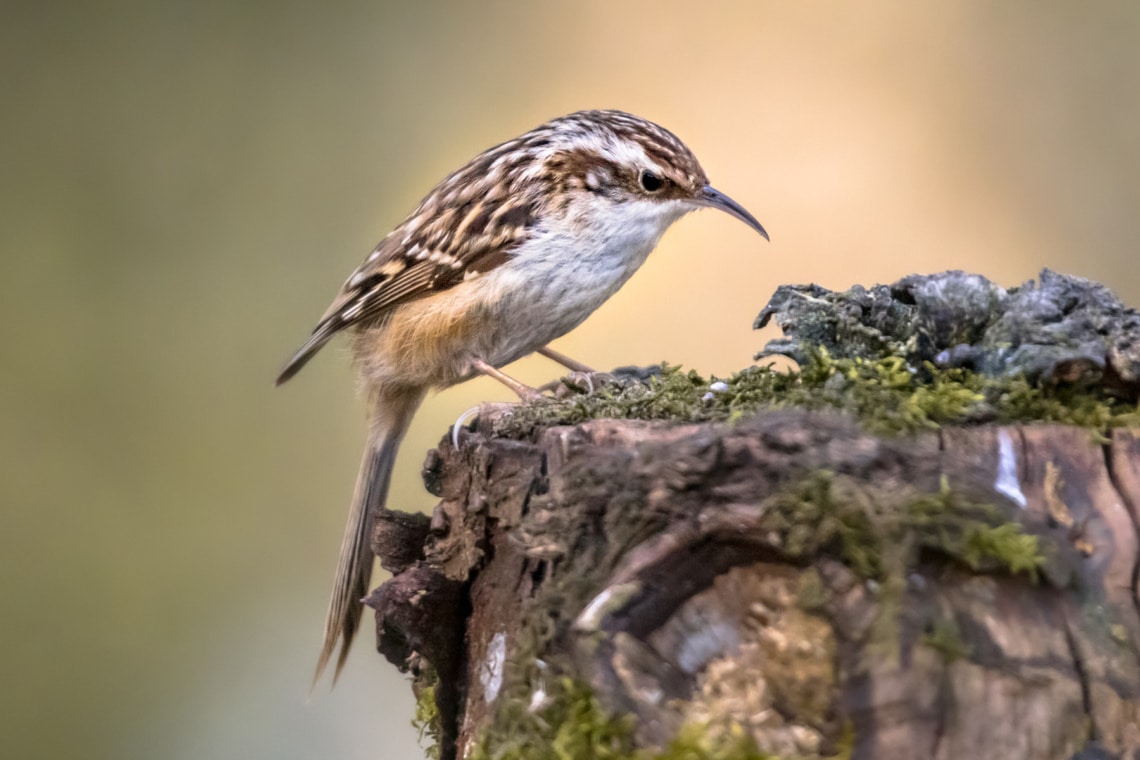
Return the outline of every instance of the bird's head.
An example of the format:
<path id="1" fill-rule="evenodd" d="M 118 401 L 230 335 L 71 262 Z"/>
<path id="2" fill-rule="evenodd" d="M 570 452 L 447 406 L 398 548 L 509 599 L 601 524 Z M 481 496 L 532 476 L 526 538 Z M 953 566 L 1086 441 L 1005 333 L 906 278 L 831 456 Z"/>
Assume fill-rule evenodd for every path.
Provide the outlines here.
<path id="1" fill-rule="evenodd" d="M 742 206 L 709 184 L 706 173 L 690 149 L 671 132 L 652 122 L 624 112 L 612 110 L 593 110 L 574 113 L 548 122 L 518 139 L 516 148 L 532 155 L 534 160 L 521 174 L 527 181 L 536 181 L 550 189 L 544 196 L 564 209 L 626 206 L 631 215 L 658 215 L 667 225 L 687 212 L 703 208 L 717 208 L 741 220 L 767 239 L 768 235 L 760 223 Z M 594 203 L 583 203 L 582 199 L 592 199 Z"/>

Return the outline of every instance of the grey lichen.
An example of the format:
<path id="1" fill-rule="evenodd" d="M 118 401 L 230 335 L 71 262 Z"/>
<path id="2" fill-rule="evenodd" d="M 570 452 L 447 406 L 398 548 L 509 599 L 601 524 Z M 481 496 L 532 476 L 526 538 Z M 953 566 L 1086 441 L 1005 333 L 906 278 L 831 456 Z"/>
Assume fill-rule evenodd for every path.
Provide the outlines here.
<path id="1" fill-rule="evenodd" d="M 1099 387 L 1134 399 L 1140 391 L 1140 313 L 1123 305 L 1106 286 L 1078 277 L 1045 270 L 1034 280 L 1007 290 L 979 275 L 957 271 L 909 276 L 891 285 L 855 286 L 844 292 L 834 292 L 816 285 L 780 287 L 755 322 L 758 329 L 774 318 L 786 336 L 768 343 L 760 356 L 786 355 L 803 364 L 822 347 L 834 358 L 873 361 L 888 357 L 904 357 L 910 367 L 921 370 L 927 362 L 941 368 L 968 368 L 989 377 L 1024 377 L 1034 384 L 1057 382 Z"/>

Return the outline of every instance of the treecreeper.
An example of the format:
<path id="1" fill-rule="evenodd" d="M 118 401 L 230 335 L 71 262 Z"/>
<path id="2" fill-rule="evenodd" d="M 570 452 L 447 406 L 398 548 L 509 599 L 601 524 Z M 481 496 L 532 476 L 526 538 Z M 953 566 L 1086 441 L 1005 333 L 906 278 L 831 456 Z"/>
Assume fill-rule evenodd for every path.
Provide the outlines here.
<path id="1" fill-rule="evenodd" d="M 768 238 L 762 225 L 738 203 L 712 187 L 693 152 L 671 132 L 645 119 L 617 110 L 589 110 L 557 118 L 483 152 L 443 180 L 372 251 L 345 282 L 307 340 L 282 369 L 276 384 L 289 380 L 333 335 L 348 331 L 368 405 L 369 431 L 340 553 L 314 681 L 319 678 L 336 652 L 336 681 L 362 616 L 361 598 L 368 592 L 373 556 L 369 543 L 375 514 L 383 508 L 398 447 L 424 395 L 482 374 L 503 382 L 525 400 L 539 393 L 500 371 L 502 366 L 537 352 L 579 373 L 591 369 L 549 348 L 550 343 L 575 328 L 608 299 L 643 264 L 669 226 L 690 211 L 708 207 L 725 211 Z"/>

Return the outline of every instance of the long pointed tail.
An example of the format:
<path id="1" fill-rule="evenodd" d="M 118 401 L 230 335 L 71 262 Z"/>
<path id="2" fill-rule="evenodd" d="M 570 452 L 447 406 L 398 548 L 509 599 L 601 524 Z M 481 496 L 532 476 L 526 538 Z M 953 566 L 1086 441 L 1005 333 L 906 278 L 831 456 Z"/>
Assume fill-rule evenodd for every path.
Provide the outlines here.
<path id="1" fill-rule="evenodd" d="M 375 513 L 384 507 L 397 451 L 414 414 L 425 394 L 424 388 L 383 388 L 370 393 L 371 427 L 367 446 L 364 452 L 342 544 L 325 626 L 324 639 L 314 678 L 314 685 L 321 676 L 339 643 L 340 647 L 333 679 L 334 684 L 343 667 L 362 616 L 361 599 L 367 594 L 373 563 L 371 544 Z"/>

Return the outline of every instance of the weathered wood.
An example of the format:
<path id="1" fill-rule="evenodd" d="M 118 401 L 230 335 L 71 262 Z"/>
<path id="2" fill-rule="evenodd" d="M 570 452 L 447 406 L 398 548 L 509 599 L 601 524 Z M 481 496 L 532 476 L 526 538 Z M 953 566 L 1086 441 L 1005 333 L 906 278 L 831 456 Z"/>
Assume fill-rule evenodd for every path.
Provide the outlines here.
<path id="1" fill-rule="evenodd" d="M 1140 441 L 1120 429 L 1105 443 L 1085 429 L 1057 425 L 953 428 L 898 438 L 876 438 L 840 415 L 785 411 L 762 414 L 737 424 L 675 424 L 606 420 L 540 430 L 528 441 L 493 438 L 491 413 L 453 449 L 447 440 L 429 458 L 425 479 L 441 498 L 420 558 L 372 596 L 385 655 L 399 665 L 426 658 L 439 672 L 445 756 L 463 756 L 514 700 L 516 715 L 541 710 L 559 675 L 589 685 L 609 714 L 636 716 L 632 737 L 639 746 L 665 747 L 682 726 L 698 725 L 713 734 L 744 730 L 765 753 L 822 758 L 848 750 L 855 758 L 1068 758 L 1081 752 L 1140 753 L 1140 605 L 1137 594 Z M 1033 563 L 984 549 L 987 541 L 1016 535 L 1035 537 Z"/>

